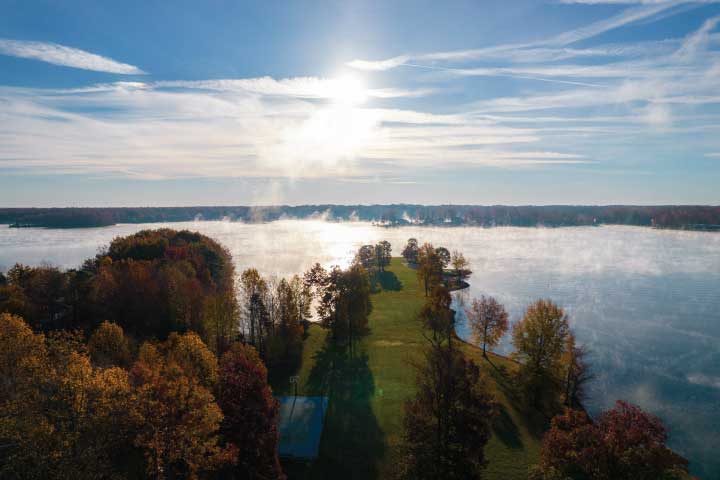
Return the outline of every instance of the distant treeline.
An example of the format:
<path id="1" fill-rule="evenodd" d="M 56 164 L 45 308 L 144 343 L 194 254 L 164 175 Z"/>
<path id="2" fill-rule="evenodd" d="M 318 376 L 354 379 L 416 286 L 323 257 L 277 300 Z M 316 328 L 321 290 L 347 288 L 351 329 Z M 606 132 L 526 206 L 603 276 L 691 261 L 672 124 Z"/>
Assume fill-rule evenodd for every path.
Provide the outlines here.
<path id="1" fill-rule="evenodd" d="M 329 220 L 355 220 L 370 221 L 389 226 L 416 224 L 456 226 L 460 225 L 495 226 L 546 226 L 553 227 L 598 225 L 607 224 L 645 226 L 661 228 L 703 230 L 720 230 L 720 206 L 500 206 L 446 205 L 431 206 L 406 204 L 380 205 L 325 205 L 292 206 L 224 206 L 116 208 L 0 208 L 0 223 L 20 227 L 75 228 L 106 226 L 122 223 L 176 222 L 198 220 L 229 220 L 255 223 L 290 218 L 321 218 Z"/>

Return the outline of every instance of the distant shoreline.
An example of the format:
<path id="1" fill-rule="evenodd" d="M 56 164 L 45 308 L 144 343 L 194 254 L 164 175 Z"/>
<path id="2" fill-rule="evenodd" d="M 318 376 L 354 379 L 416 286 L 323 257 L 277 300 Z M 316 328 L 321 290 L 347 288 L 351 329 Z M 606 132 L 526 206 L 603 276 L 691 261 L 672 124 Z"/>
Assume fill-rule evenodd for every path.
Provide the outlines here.
<path id="1" fill-rule="evenodd" d="M 261 223 L 286 219 L 342 221 L 367 221 L 381 227 L 414 226 L 452 227 L 461 226 L 492 227 L 503 226 L 526 227 L 567 227 L 613 225 L 641 226 L 662 229 L 720 232 L 720 206 L 681 205 L 641 206 L 624 205 L 590 206 L 567 205 L 535 206 L 424 205 L 406 204 L 376 205 L 324 205 L 277 206 L 118 207 L 86 208 L 0 208 L 0 224 L 7 224 L 12 228 L 45 228 L 64 229 L 104 227 L 120 224 L 169 223 L 203 220 L 225 220 L 249 223 Z"/>

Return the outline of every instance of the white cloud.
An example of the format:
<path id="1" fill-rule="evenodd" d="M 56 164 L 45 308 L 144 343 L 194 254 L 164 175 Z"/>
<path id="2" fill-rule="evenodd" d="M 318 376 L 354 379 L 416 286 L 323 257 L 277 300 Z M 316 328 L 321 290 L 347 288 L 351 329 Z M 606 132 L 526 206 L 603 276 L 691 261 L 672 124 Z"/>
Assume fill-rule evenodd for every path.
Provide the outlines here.
<path id="1" fill-rule="evenodd" d="M 700 28 L 692 34 L 687 37 L 683 43 L 681 48 L 674 54 L 676 58 L 683 61 L 692 61 L 700 52 L 704 52 L 710 44 L 710 32 L 717 26 L 720 21 L 720 15 L 706 20 Z"/>
<path id="2" fill-rule="evenodd" d="M 433 93 L 433 89 L 406 89 L 390 88 L 366 89 L 359 81 L 353 80 L 348 83 L 348 78 L 297 77 L 282 79 L 276 79 L 266 76 L 257 78 L 204 80 L 198 81 L 159 81 L 147 85 L 157 88 L 178 88 L 232 92 L 244 92 L 270 96 L 281 96 L 311 99 L 332 99 L 337 97 L 349 88 L 362 89 L 363 95 L 376 98 L 422 97 Z"/>
<path id="3" fill-rule="evenodd" d="M 0 54 L 37 60 L 57 65 L 87 70 L 130 75 L 145 74 L 142 70 L 135 66 L 118 62 L 112 59 L 78 49 L 52 43 L 0 39 Z"/>
<path id="4" fill-rule="evenodd" d="M 294 78 L 281 80 L 265 78 L 199 82 L 123 82 L 66 90 L 0 88 L 0 136 L 8 140 L 0 143 L 0 168 L 27 172 L 112 174 L 150 179 L 189 176 L 291 177 L 343 177 L 365 175 L 390 175 L 411 164 L 416 168 L 437 168 L 438 159 L 455 164 L 504 166 L 584 162 L 579 154 L 567 153 L 549 158 L 547 152 L 530 151 L 502 152 L 540 141 L 533 129 L 494 125 L 493 121 L 461 113 L 439 114 L 401 109 L 389 109 L 339 102 L 316 102 L 324 87 L 332 84 L 331 79 Z M 384 95 L 399 96 L 406 93 L 379 89 Z"/>
<path id="5" fill-rule="evenodd" d="M 680 5 L 688 3 L 716 3 L 720 0 L 560 0 L 560 3 L 567 4 L 604 5 L 609 5 L 613 4 L 622 5 L 638 4 L 645 5 L 654 5 L 663 4 Z"/>
<path id="6" fill-rule="evenodd" d="M 719 389 L 720 389 L 720 377 L 708 375 L 700 373 L 693 373 L 686 376 L 688 382 L 697 385 Z"/>
<path id="7" fill-rule="evenodd" d="M 618 14 L 582 27 L 565 32 L 541 41 L 519 44 L 498 45 L 484 48 L 438 52 L 412 55 L 408 54 L 377 61 L 355 59 L 347 63 L 350 67 L 362 70 L 376 71 L 387 70 L 403 65 L 410 66 L 408 62 L 463 61 L 476 59 L 497 58 L 528 61 L 534 57 L 547 59 L 550 55 L 558 59 L 579 56 L 596 56 L 613 55 L 611 51 L 600 49 L 571 49 L 566 47 L 574 43 L 594 37 L 606 32 L 656 16 L 675 6 L 693 2 L 685 1 L 652 1 L 642 2 L 621 2 L 638 5 L 624 10 Z"/>
<path id="8" fill-rule="evenodd" d="M 710 152 L 712 153 L 707 153 L 706 152 L 705 157 L 714 158 L 720 158 L 720 152 Z"/>
<path id="9" fill-rule="evenodd" d="M 404 56 L 399 56 L 380 61 L 376 61 L 354 60 L 346 63 L 347 66 L 361 70 L 380 71 L 391 69 L 406 63 L 411 58 L 408 56 L 402 55 Z"/>
<path id="10" fill-rule="evenodd" d="M 674 141 L 657 133 L 717 133 L 720 114 L 701 115 L 703 105 L 720 102 L 720 35 L 714 31 L 719 20 L 710 19 L 686 37 L 575 48 L 571 44 L 623 25 L 656 20 L 660 14 L 676 14 L 670 2 L 633 2 L 633 6 L 609 18 L 540 42 L 394 57 L 376 62 L 352 61 L 351 68 L 381 72 L 401 65 L 429 69 L 406 84 L 370 85 L 370 74 L 333 78 L 311 77 L 275 78 L 269 77 L 183 81 L 118 82 L 63 90 L 0 88 L 0 171 L 67 172 L 130 176 L 150 179 L 193 176 L 370 178 L 399 178 L 410 169 L 428 172 L 455 167 L 534 168 L 619 161 L 636 147 Z M 501 91 L 453 87 L 453 80 L 482 76 L 511 77 Z M 436 94 L 448 96 L 437 102 L 420 102 L 412 99 Z M 459 61 L 463 68 L 448 68 Z"/>
<path id="11" fill-rule="evenodd" d="M 576 42 L 594 37 L 601 34 L 636 22 L 650 18 L 680 3 L 688 3 L 686 2 L 661 2 L 663 3 L 644 4 L 640 6 L 628 8 L 616 15 L 606 19 L 595 22 L 586 26 L 563 33 L 540 43 L 548 45 L 555 45 L 560 46 L 569 45 Z"/>

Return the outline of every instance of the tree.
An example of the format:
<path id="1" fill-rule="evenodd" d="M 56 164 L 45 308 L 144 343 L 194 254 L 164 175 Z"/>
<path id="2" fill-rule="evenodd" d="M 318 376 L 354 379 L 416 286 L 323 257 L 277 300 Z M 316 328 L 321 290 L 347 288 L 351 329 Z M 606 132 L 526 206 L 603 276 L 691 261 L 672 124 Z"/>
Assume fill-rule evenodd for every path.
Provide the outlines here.
<path id="1" fill-rule="evenodd" d="M 121 327 L 113 323 L 104 321 L 91 336 L 88 342 L 88 348 L 91 359 L 94 365 L 101 367 L 119 366 L 124 367 L 128 366 L 130 362 L 130 350 L 128 341 Z"/>
<path id="2" fill-rule="evenodd" d="M 230 343 L 238 333 L 239 312 L 240 308 L 234 293 L 228 292 L 224 292 L 215 295 L 211 295 L 206 297 L 203 304 L 205 324 L 203 330 L 208 346 L 212 348 L 216 355 L 220 355 L 228 348 Z"/>
<path id="3" fill-rule="evenodd" d="M 386 241 L 380 241 L 376 246 L 376 253 L 375 257 L 377 265 L 379 271 L 384 271 L 384 267 L 390 265 L 391 257 L 391 244 Z"/>
<path id="4" fill-rule="evenodd" d="M 451 255 L 448 249 L 444 247 L 438 247 L 435 251 L 438 257 L 438 258 L 443 270 L 450 264 L 451 259 Z"/>
<path id="5" fill-rule="evenodd" d="M 145 458 L 147 474 L 154 478 L 198 478 L 201 474 L 222 468 L 233 461 L 237 450 L 231 446 L 221 449 L 219 431 L 223 415 L 212 394 L 192 373 L 186 372 L 173 355 L 166 357 L 153 345 L 146 343 L 141 346 L 139 354 L 130 374 L 135 387 L 135 399 L 131 406 L 130 418 L 138 426 L 133 444 L 141 449 Z"/>
<path id="6" fill-rule="evenodd" d="M 377 263 L 375 259 L 376 255 L 376 247 L 372 245 L 364 245 L 360 247 L 360 248 L 356 256 L 356 261 L 360 263 L 364 268 L 368 269 Z"/>
<path id="7" fill-rule="evenodd" d="M 531 402 L 538 407 L 544 393 L 556 393 L 561 380 L 556 373 L 561 371 L 560 360 L 565 351 L 567 337 L 569 333 L 568 319 L 564 311 L 550 300 L 540 300 L 529 306 L 522 320 L 513 326 L 512 339 L 515 350 L 513 355 L 521 361 L 519 372 L 520 380 Z"/>
<path id="8" fill-rule="evenodd" d="M 197 380 L 208 389 L 212 389 L 216 384 L 218 377 L 218 368 L 217 359 L 214 353 L 205 345 L 200 336 L 193 332 L 188 332 L 181 334 L 173 332 L 163 346 L 165 351 L 166 358 L 168 363 L 179 366 L 184 374 Z"/>
<path id="9" fill-rule="evenodd" d="M 451 263 L 455 272 L 458 282 L 464 278 L 466 278 L 468 274 L 469 263 L 461 252 L 455 250 L 452 254 L 451 259 Z"/>
<path id="10" fill-rule="evenodd" d="M 264 351 L 263 340 L 263 329 L 267 322 L 268 312 L 265 300 L 268 293 L 268 289 L 267 282 L 263 279 L 255 268 L 249 268 L 242 273 L 241 278 L 241 291 L 244 302 L 244 317 L 246 320 L 245 328 L 249 336 L 249 342 L 256 347 L 262 352 Z"/>
<path id="11" fill-rule="evenodd" d="M 407 243 L 402 252 L 402 256 L 407 260 L 408 264 L 416 264 L 417 262 L 419 247 L 417 239 L 413 238 L 409 238 Z"/>
<path id="12" fill-rule="evenodd" d="M 280 359 L 285 361 L 298 358 L 302 349 L 303 334 L 304 330 L 302 325 L 303 317 L 301 310 L 301 304 L 298 296 L 300 293 L 295 290 L 292 284 L 284 279 L 281 279 L 276 288 L 276 294 L 278 302 L 278 322 L 276 335 L 278 351 L 277 355 Z"/>
<path id="13" fill-rule="evenodd" d="M 426 243 L 418 250 L 417 261 L 417 274 L 418 278 L 423 284 L 426 297 L 430 293 L 432 287 L 440 283 L 442 279 L 442 263 L 432 244 Z"/>
<path id="14" fill-rule="evenodd" d="M 367 318 L 371 309 L 370 290 L 370 284 L 367 271 L 360 264 L 355 264 L 345 271 L 336 266 L 326 273 L 318 271 L 305 277 L 315 282 L 319 301 L 317 308 L 318 316 L 323 326 L 330 329 L 334 340 L 348 338 L 352 347 L 353 337 L 365 331 L 367 327 Z"/>
<path id="15" fill-rule="evenodd" d="M 220 363 L 220 378 L 218 388 L 218 402 L 224 414 L 221 430 L 225 440 L 237 446 L 234 469 L 235 478 L 248 480 L 257 478 L 278 479 L 284 478 L 278 459 L 278 438 L 277 424 L 279 413 L 279 407 L 267 382 L 267 370 L 253 347 L 235 343 L 222 357 Z"/>
<path id="16" fill-rule="evenodd" d="M 313 300 L 313 292 L 312 287 L 305 282 L 299 275 L 296 274 L 288 281 L 293 294 L 294 300 L 297 305 L 301 322 L 306 322 L 312 318 L 311 308 Z"/>
<path id="17" fill-rule="evenodd" d="M 38 377 L 44 373 L 47 365 L 47 353 L 43 335 L 35 335 L 28 325 L 21 317 L 3 312 L 0 316 L 0 376 L 4 388 L 0 388 L 0 404 L 22 398 L 29 387 Z"/>
<path id="18" fill-rule="evenodd" d="M 473 299 L 470 308 L 466 309 L 466 315 L 470 324 L 473 336 L 475 342 L 482 345 L 483 356 L 487 358 L 486 349 L 487 345 L 491 347 L 496 346 L 507 331 L 508 327 L 508 315 L 503 305 L 498 302 L 494 297 L 485 297 L 484 295 L 479 299 Z"/>
<path id="19" fill-rule="evenodd" d="M 63 272 L 56 267 L 45 265 L 34 267 L 17 264 L 7 271 L 7 284 L 15 289 L 6 292 L 19 296 L 18 300 L 22 303 L 22 310 L 14 313 L 22 313 L 26 321 L 36 328 L 49 328 L 56 327 L 62 317 L 66 312 L 66 307 L 62 301 L 67 290 L 67 279 Z"/>
<path id="20" fill-rule="evenodd" d="M 229 252 L 215 241 L 198 233 L 165 229 L 141 231 L 133 235 L 115 238 L 108 247 L 71 276 L 72 286 L 81 290 L 70 293 L 68 298 L 72 299 L 74 326 L 90 330 L 96 327 L 98 318 L 116 323 L 127 333 L 138 339 L 151 338 L 166 339 L 170 332 L 192 330 L 200 335 L 204 342 L 216 349 L 226 342 L 236 322 L 237 302 L 234 289 L 235 273 Z"/>
<path id="21" fill-rule="evenodd" d="M 583 399 L 585 398 L 585 389 L 587 385 L 594 377 L 590 370 L 590 366 L 586 360 L 587 352 L 584 346 L 577 346 L 575 337 L 572 333 L 568 333 L 566 347 L 561 361 L 565 370 L 564 387 L 564 402 L 567 407 L 574 408 L 581 408 Z"/>
<path id="22" fill-rule="evenodd" d="M 446 342 L 451 346 L 453 332 L 454 320 L 454 315 L 450 307 L 452 299 L 448 290 L 443 285 L 438 285 L 433 288 L 430 296 L 426 300 L 420 311 L 419 316 L 424 328 L 423 336 L 433 345 L 438 346 Z"/>
<path id="23" fill-rule="evenodd" d="M 603 413 L 594 424 L 585 412 L 569 409 L 553 418 L 550 430 L 544 436 L 541 451 L 541 461 L 534 478 L 579 478 L 591 480 L 630 479 L 645 480 L 686 478 L 688 461 L 666 447 L 667 434 L 661 421 L 656 417 L 643 411 L 639 407 L 619 400 L 614 409 Z"/>
<path id="24" fill-rule="evenodd" d="M 119 368 L 93 369 L 88 356 L 74 344 L 73 336 L 59 335 L 50 338 L 40 334 L 34 334 L 21 318 L 4 314 L 0 318 L 0 373 L 3 383 L 0 393 L 0 437 L 3 441 L 0 477 L 5 478 L 89 479 L 118 477 L 122 468 L 120 459 L 128 459 L 126 446 L 131 440 L 131 424 L 127 422 L 131 393 L 127 372 Z"/>
<path id="25" fill-rule="evenodd" d="M 405 453 L 402 468 L 403 477 L 411 479 L 463 479 L 480 478 L 482 469 L 485 465 L 484 448 L 490 437 L 490 421 L 494 413 L 494 403 L 491 396 L 482 386 L 479 369 L 475 363 L 465 358 L 460 351 L 445 345 L 434 345 L 425 353 L 425 362 L 417 366 L 417 395 L 405 403 L 404 432 Z"/>
<path id="26" fill-rule="evenodd" d="M 4 285 L 0 285 L 0 312 L 11 313 L 22 317 L 27 316 L 30 311 L 31 306 L 30 301 L 25 294 L 22 288 L 17 285 L 7 283 Z"/>

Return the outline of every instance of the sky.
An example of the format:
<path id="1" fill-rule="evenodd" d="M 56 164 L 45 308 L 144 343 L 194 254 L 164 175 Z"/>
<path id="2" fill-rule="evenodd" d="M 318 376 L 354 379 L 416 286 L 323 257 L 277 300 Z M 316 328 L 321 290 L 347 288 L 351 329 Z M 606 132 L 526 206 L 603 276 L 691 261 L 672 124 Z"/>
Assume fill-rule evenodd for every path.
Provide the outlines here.
<path id="1" fill-rule="evenodd" d="M 688 1 L 665 0 L 361 1 L 222 1 L 124 2 L 0 0 L 0 207 L 55 206 L 150 206 L 357 203 L 493 204 L 720 204 L 720 0 Z"/>

